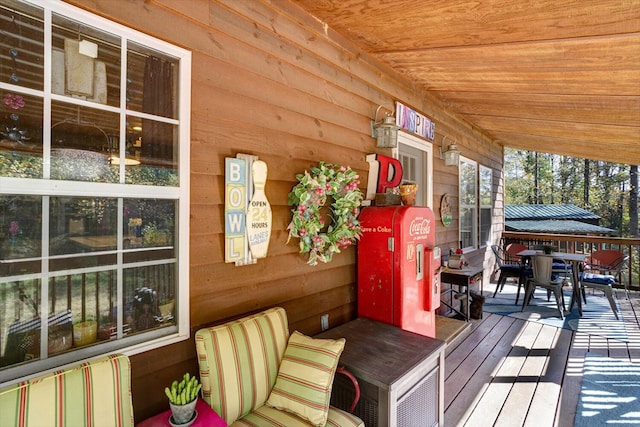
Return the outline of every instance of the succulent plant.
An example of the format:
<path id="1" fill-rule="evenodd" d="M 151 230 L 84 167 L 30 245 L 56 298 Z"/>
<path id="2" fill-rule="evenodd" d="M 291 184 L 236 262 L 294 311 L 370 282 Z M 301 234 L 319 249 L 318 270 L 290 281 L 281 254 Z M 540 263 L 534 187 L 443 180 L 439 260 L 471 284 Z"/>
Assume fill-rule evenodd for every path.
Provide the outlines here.
<path id="1" fill-rule="evenodd" d="M 165 387 L 165 393 L 169 399 L 170 402 L 175 405 L 184 405 L 189 403 L 196 399 L 201 388 L 201 385 L 195 376 L 191 377 L 189 373 L 185 373 L 180 382 L 176 380 L 171 384 L 171 387 Z"/>

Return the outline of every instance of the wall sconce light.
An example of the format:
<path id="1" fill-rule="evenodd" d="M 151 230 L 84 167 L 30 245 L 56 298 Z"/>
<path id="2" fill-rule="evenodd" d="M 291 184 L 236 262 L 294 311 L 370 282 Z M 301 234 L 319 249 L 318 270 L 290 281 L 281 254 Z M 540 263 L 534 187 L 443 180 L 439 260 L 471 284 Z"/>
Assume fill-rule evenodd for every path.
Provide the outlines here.
<path id="1" fill-rule="evenodd" d="M 371 136 L 377 139 L 377 148 L 396 148 L 398 139 L 398 130 L 400 127 L 395 124 L 395 119 L 393 111 L 385 116 L 382 120 L 378 121 L 378 113 L 382 106 L 382 105 L 377 107 L 374 119 L 371 123 Z"/>
<path id="2" fill-rule="evenodd" d="M 447 136 L 443 136 L 442 144 L 440 147 L 440 158 L 445 160 L 445 166 L 459 166 L 459 161 L 460 151 L 455 143 L 456 142 L 455 138 L 452 144 L 447 147 L 447 151 L 443 153 L 443 146 L 445 145 Z"/>

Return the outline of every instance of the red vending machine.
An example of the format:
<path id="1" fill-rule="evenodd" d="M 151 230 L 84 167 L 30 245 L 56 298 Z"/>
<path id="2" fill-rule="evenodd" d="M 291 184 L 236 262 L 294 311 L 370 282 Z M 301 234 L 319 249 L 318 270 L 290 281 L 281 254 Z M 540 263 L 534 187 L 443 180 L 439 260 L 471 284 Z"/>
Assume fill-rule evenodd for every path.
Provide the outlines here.
<path id="1" fill-rule="evenodd" d="M 363 209 L 359 217 L 362 233 L 358 245 L 358 315 L 389 324 L 426 336 L 435 337 L 435 311 L 440 305 L 440 251 L 435 245 L 435 221 L 433 212 L 429 207 L 407 206 L 391 206 L 387 207 L 368 207 Z"/>

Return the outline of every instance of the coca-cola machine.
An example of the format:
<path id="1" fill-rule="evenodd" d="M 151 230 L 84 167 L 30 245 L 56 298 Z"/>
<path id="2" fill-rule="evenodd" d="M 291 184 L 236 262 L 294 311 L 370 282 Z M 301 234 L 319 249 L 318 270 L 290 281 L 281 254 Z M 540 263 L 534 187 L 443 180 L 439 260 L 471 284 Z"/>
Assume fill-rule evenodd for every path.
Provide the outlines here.
<path id="1" fill-rule="evenodd" d="M 389 324 L 426 336 L 435 337 L 435 311 L 440 305 L 440 250 L 435 245 L 435 221 L 433 212 L 429 207 L 407 206 L 391 206 L 387 207 L 368 207 L 363 209 L 359 217 L 362 233 L 358 245 L 358 315 Z"/>

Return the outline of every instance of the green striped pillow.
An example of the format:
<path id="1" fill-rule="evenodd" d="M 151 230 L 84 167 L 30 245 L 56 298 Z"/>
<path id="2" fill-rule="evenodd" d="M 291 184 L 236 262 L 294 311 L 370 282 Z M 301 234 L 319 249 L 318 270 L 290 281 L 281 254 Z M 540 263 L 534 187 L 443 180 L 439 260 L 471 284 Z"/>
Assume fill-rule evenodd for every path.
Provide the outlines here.
<path id="1" fill-rule="evenodd" d="M 291 412 L 307 420 L 315 426 L 322 426 L 326 425 L 333 380 L 339 359 L 345 344 L 345 339 L 314 339 L 294 331 L 290 337 L 281 363 L 276 382 L 266 403 L 275 408 Z"/>

